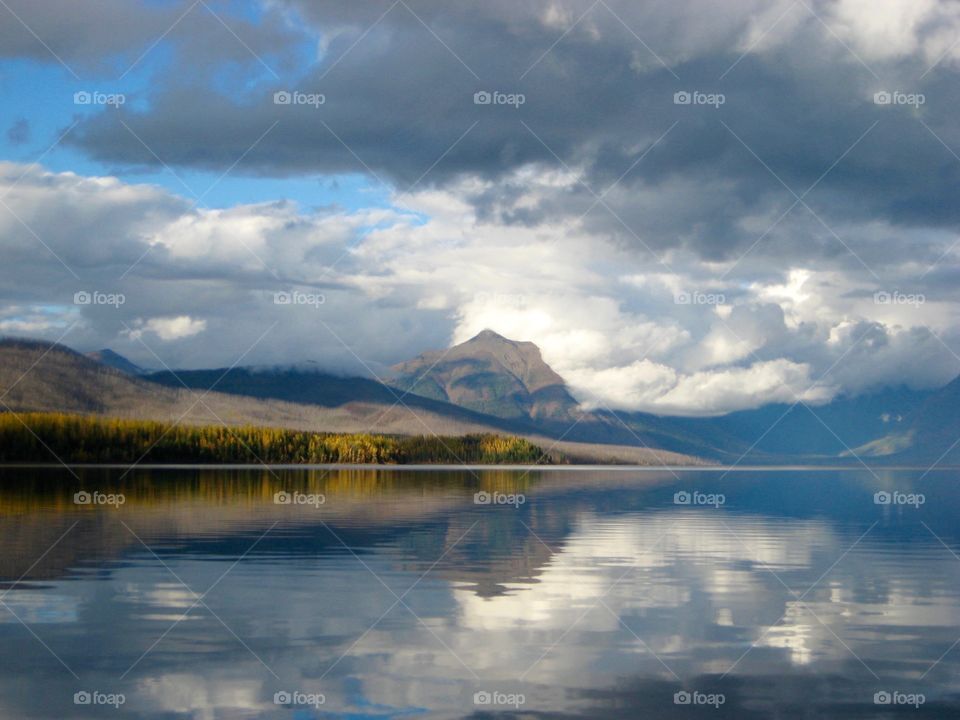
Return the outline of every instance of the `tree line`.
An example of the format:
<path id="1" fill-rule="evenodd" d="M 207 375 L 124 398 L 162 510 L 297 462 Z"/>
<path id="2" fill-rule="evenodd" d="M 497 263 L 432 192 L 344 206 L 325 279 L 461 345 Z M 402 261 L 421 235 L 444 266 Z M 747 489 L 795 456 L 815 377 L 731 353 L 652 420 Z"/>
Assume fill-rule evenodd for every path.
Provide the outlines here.
<path id="1" fill-rule="evenodd" d="M 457 436 L 397 436 L 360 433 L 328 433 L 253 426 L 181 425 L 169 422 L 106 418 L 59 413 L 0 413 L 0 462 L 54 462 L 58 459 L 68 463 L 220 463 L 317 464 L 336 463 L 353 464 L 460 463 L 483 464 L 553 464 L 564 461 L 559 452 L 546 453 L 533 443 L 521 437 L 480 434 Z"/>

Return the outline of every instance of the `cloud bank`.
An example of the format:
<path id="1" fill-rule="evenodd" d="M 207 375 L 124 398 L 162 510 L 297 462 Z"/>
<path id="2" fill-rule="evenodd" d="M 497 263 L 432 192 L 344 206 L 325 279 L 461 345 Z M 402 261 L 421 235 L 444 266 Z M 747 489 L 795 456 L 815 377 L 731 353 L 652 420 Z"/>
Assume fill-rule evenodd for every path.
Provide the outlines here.
<path id="1" fill-rule="evenodd" d="M 314 360 L 331 369 L 369 374 L 424 350 L 463 341 L 484 328 L 536 343 L 585 405 L 703 416 L 798 399 L 815 403 L 885 385 L 938 386 L 956 375 L 960 134 L 957 126 L 960 7 L 944 0 L 892 0 L 879 7 L 861 0 L 638 4 L 617 0 L 449 5 L 421 2 L 268 2 L 79 6 L 9 0 L 20 21 L 0 31 L 0 58 L 50 65 L 92 79 L 104 93 L 130 73 L 141 80 L 125 103 L 73 115 L 62 144 L 104 172 L 62 172 L 11 162 L 0 165 L 0 238 L 8 262 L 0 269 L 0 332 L 49 336 L 88 348 L 110 346 L 144 364 L 182 367 Z M 365 183 L 349 209 L 326 203 L 320 182 L 314 207 L 262 194 L 213 209 L 195 194 L 138 182 L 137 171 L 243 178 L 248 182 L 361 176 Z M 124 302 L 97 302 L 98 294 L 123 296 Z"/>

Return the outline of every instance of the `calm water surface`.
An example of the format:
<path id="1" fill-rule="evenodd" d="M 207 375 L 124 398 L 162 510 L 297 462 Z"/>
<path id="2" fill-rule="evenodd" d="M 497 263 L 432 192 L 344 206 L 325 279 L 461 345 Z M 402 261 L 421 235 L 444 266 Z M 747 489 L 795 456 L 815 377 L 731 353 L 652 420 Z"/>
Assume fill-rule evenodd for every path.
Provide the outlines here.
<path id="1" fill-rule="evenodd" d="M 29 470 L 6 468 L 0 479 L 0 718 L 391 718 L 408 717 L 803 718 L 960 717 L 960 477 L 954 472 L 741 472 L 433 470 L 136 470 Z M 74 494 L 83 492 L 123 495 L 123 505 L 74 503 Z"/>

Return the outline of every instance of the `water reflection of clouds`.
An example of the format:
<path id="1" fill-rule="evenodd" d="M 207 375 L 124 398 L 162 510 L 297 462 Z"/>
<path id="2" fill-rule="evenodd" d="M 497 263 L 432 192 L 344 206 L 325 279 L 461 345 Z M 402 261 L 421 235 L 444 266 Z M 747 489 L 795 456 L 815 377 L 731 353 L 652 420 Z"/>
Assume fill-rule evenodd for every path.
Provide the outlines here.
<path id="1" fill-rule="evenodd" d="M 609 633 L 604 653 L 619 653 L 634 640 L 631 631 L 642 639 L 633 643 L 645 651 L 648 646 L 680 674 L 724 673 L 752 642 L 758 644 L 757 658 L 747 657 L 738 667 L 738 672 L 771 672 L 769 649 L 782 650 L 781 659 L 796 667 L 819 659 L 841 662 L 878 656 L 887 631 L 896 626 L 918 638 L 926 628 L 938 636 L 944 628 L 954 632 L 960 622 L 956 591 L 931 589 L 929 577 L 957 577 L 960 565 L 946 554 L 911 558 L 915 570 L 891 567 L 889 558 L 866 543 L 831 568 L 857 538 L 838 534 L 828 522 L 819 520 L 781 520 L 705 513 L 683 517 L 665 514 L 614 518 L 585 517 L 532 584 L 514 584 L 505 596 L 481 597 L 465 589 L 453 589 L 463 626 L 491 636 L 506 631 L 515 649 L 538 645 L 566 633 L 551 654 L 568 662 L 583 655 L 569 650 L 589 641 L 596 648 L 599 633 Z M 548 654 L 529 676 L 542 682 L 580 682 L 589 667 L 581 661 L 564 668 Z M 501 654 L 498 668 L 503 677 L 526 670 L 527 653 Z M 884 588 L 872 587 L 869 602 L 862 599 L 867 577 L 882 576 Z M 803 594 L 829 568 L 830 572 L 807 596 Z M 567 678 L 549 677 L 549 672 L 567 672 Z M 718 637 L 735 640 L 725 647 Z"/>
<path id="2" fill-rule="evenodd" d="M 567 507 L 559 497 L 538 516 L 523 516 L 551 549 L 529 534 L 515 515 L 490 515 L 435 568 L 404 600 L 420 619 L 400 604 L 384 615 L 396 599 L 373 573 L 400 595 L 460 537 L 470 522 L 437 525 L 378 544 L 359 534 L 350 540 L 370 570 L 346 552 L 304 552 L 304 535 L 291 534 L 264 556 L 236 565 L 205 600 L 229 627 L 198 606 L 143 661 L 119 689 L 129 694 L 128 710 L 143 718 L 290 717 L 290 711 L 271 702 L 277 688 L 325 694 L 327 712 L 393 716 L 429 707 L 434 717 L 459 717 L 473 711 L 471 692 L 483 688 L 521 689 L 529 707 L 546 712 L 593 711 L 591 697 L 633 681 L 664 693 L 677 682 L 660 660 L 685 680 L 724 673 L 753 645 L 729 679 L 845 673 L 866 683 L 874 681 L 853 654 L 883 674 L 897 658 L 913 663 L 897 677 L 918 678 L 960 633 L 959 564 L 942 546 L 893 545 L 876 531 L 844 556 L 867 526 L 830 521 L 828 517 L 784 518 L 724 510 L 661 509 L 602 514 L 585 503 Z M 85 641 L 96 648 L 97 669 L 82 668 L 84 652 L 45 627 L 52 646 L 89 681 L 112 689 L 120 676 L 197 598 L 146 552 L 102 574 L 59 583 L 50 591 L 18 589 L 5 598 L 27 622 L 84 623 Z M 190 555 L 165 554 L 165 562 L 195 590 L 203 593 L 233 563 L 231 555 L 198 557 L 195 548 Z M 480 593 L 476 579 L 487 574 L 504 592 Z M 7 699 L 0 716 L 31 716 Z M 66 677 L 50 696 L 69 698 L 74 690 Z M 0 680 L 0 697 L 17 698 L 7 692 L 21 675 Z M 44 650 L 25 636 L 20 644 L 42 660 Z M 503 536 L 516 563 L 505 570 Z M 281 678 L 276 682 L 244 642 Z M 32 716 L 46 717 L 61 708 L 50 706 Z"/>
<path id="3" fill-rule="evenodd" d="M 256 717 L 264 712 L 276 710 L 272 703 L 268 703 L 264 700 L 261 683 L 251 683 L 249 679 L 241 676 L 236 678 L 210 677 L 189 673 L 177 672 L 148 677 L 138 683 L 136 703 L 143 709 L 155 713 L 159 712 L 186 715 L 193 720 L 214 720 L 228 713 L 231 718 Z M 242 669 L 248 672 L 254 669 L 240 665 Z"/>
<path id="4" fill-rule="evenodd" d="M 71 623 L 78 622 L 78 602 L 76 598 L 70 595 L 50 593 L 32 590 L 23 590 L 7 593 L 3 598 L 3 604 L 11 609 L 7 610 L 0 606 L 0 623 L 17 623 L 21 621 L 30 624 L 48 624 Z"/>

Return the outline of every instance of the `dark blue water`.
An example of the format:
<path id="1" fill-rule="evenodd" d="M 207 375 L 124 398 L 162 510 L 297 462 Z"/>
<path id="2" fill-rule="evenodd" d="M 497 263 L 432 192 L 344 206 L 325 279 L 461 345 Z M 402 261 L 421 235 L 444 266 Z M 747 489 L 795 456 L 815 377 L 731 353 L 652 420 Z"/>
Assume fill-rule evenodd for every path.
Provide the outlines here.
<path id="1" fill-rule="evenodd" d="M 138 470 L 120 480 L 121 470 L 4 470 L 0 479 L 0 718 L 387 718 L 410 717 L 803 718 L 960 717 L 960 494 L 956 472 L 821 472 L 501 471 Z M 89 493 L 90 504 L 74 503 L 79 491 Z"/>

